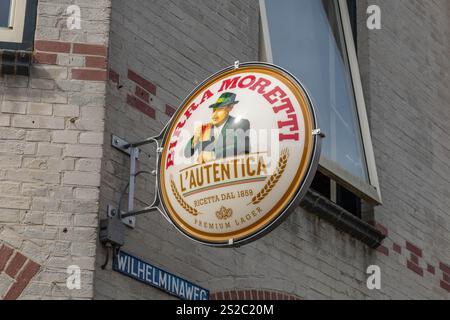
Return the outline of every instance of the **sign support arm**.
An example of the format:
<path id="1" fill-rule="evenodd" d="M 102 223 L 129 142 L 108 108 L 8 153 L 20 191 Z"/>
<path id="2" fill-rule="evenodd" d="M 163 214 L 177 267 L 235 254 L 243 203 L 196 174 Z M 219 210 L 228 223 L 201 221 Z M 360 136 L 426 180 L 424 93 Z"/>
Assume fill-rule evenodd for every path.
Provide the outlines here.
<path id="1" fill-rule="evenodd" d="M 159 162 L 159 154 L 162 150 L 159 142 L 162 138 L 163 132 L 158 135 L 159 136 L 150 137 L 144 140 L 130 143 L 116 136 L 112 135 L 112 146 L 122 152 L 130 156 L 130 164 L 128 190 L 128 206 L 126 212 L 117 212 L 117 210 L 111 210 L 112 206 L 109 206 L 108 214 L 113 217 L 116 212 L 125 225 L 134 228 L 135 226 L 135 221 L 134 216 L 154 211 L 159 211 L 169 222 L 170 220 L 159 207 L 161 203 L 158 194 L 158 174 L 157 170 L 153 170 L 151 174 L 156 177 L 155 182 L 155 194 L 154 199 L 151 205 L 142 209 L 135 210 L 134 204 L 136 177 L 139 173 L 136 170 L 140 151 L 139 147 L 145 145 L 152 144 L 152 143 L 156 144 L 156 165 L 158 168 Z M 120 202 L 119 207 L 120 209 Z"/>

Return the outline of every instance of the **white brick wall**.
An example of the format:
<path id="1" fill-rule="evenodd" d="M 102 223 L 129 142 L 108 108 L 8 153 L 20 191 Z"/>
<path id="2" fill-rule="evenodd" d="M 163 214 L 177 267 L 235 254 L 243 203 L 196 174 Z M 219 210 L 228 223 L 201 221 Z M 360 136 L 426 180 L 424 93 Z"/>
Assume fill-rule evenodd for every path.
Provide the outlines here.
<path id="1" fill-rule="evenodd" d="M 35 277 L 22 294 L 20 298 L 49 298 L 56 297 L 93 298 L 93 276 L 99 207 L 100 161 L 102 151 L 104 124 L 102 117 L 105 107 L 105 81 L 72 80 L 71 71 L 73 67 L 84 67 L 85 59 L 83 55 L 54 53 L 57 55 L 56 65 L 33 64 L 31 77 L 6 76 L 0 79 L 0 243 L 4 243 L 42 265 L 40 273 Z M 108 46 L 110 4 L 109 0 L 90 2 L 82 0 L 67 1 L 59 0 L 39 0 L 38 6 L 36 40 L 52 40 L 70 43 L 90 43 L 100 46 Z M 65 11 L 69 3 L 81 6 L 82 30 L 66 30 Z M 66 268 L 76 263 L 82 268 L 82 290 L 69 291 L 65 285 L 67 275 Z M 9 280 L 0 275 L 0 299 L 10 286 Z"/>

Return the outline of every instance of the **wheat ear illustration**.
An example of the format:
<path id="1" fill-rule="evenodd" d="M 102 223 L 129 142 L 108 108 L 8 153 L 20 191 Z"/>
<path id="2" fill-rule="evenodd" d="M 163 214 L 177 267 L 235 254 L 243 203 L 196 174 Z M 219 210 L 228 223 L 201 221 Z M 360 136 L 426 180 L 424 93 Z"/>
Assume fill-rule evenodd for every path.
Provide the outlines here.
<path id="1" fill-rule="evenodd" d="M 259 193 L 254 196 L 249 204 L 255 205 L 260 203 L 271 191 L 276 185 L 282 176 L 286 168 L 287 163 L 289 156 L 289 150 L 284 148 L 281 152 L 277 167 L 273 175 L 272 174 L 266 183 Z"/>
<path id="2" fill-rule="evenodd" d="M 171 179 L 170 183 L 171 185 L 171 190 L 175 198 L 182 207 L 189 213 L 195 216 L 196 216 L 199 214 L 198 210 L 192 207 L 186 202 L 184 200 L 181 196 L 173 180 Z"/>

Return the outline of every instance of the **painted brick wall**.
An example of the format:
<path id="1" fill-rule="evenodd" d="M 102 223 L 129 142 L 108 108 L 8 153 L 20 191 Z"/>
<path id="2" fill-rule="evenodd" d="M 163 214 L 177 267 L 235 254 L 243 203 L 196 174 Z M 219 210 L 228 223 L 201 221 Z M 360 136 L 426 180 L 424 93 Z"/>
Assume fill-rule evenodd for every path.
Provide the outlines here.
<path id="1" fill-rule="evenodd" d="M 389 251 L 389 257 L 383 258 L 390 266 L 392 276 L 384 281 L 392 283 L 392 297 L 428 297 L 450 299 L 446 267 L 450 262 L 450 193 L 449 143 L 450 139 L 450 61 L 447 56 L 450 51 L 449 24 L 450 20 L 450 3 L 446 1 L 415 1 L 397 0 L 393 1 L 366 1 L 367 5 L 378 4 L 383 12 L 382 31 L 368 31 L 361 23 L 359 27 L 360 63 L 372 132 L 375 155 L 382 187 L 384 205 L 376 210 L 376 220 L 390 230 L 385 246 Z M 364 16 L 364 8 L 360 7 L 359 16 Z M 392 259 L 398 260 L 399 270 Z"/>
<path id="2" fill-rule="evenodd" d="M 12 257 L 5 272 L 0 275 L 0 299 L 83 298 L 93 298 L 93 278 L 97 234 L 100 173 L 104 126 L 106 63 L 110 15 L 110 0 L 88 1 L 39 0 L 34 59 L 30 77 L 0 76 L 0 243 L 4 243 L 2 250 L 13 249 L 17 257 L 24 257 L 22 261 Z M 69 291 L 66 287 L 66 267 L 77 264 L 81 269 L 82 290 Z M 81 7 L 82 30 L 68 30 L 66 24 L 66 9 L 71 3 Z M 18 274 L 8 274 L 8 268 L 13 268 Z M 33 266 L 40 266 L 39 271 Z"/>
<path id="3" fill-rule="evenodd" d="M 247 292 L 277 292 L 286 297 L 294 296 L 305 299 L 362 299 L 449 298 L 450 224 L 449 120 L 449 44 L 448 31 L 450 13 L 448 1 L 374 0 L 369 3 L 380 5 L 383 16 L 383 30 L 369 32 L 365 27 L 366 20 L 364 0 L 359 6 L 359 55 L 384 203 L 375 210 L 376 226 L 388 236 L 382 247 L 375 251 L 312 214 L 299 208 L 290 218 L 269 235 L 253 243 L 237 249 L 214 249 L 195 244 L 179 234 L 157 213 L 138 216 L 136 230 L 127 230 L 124 249 L 156 265 L 209 289 L 215 299 Z M 196 84 L 210 74 L 238 60 L 245 61 L 258 59 L 258 1 L 191 1 L 125 1 L 113 0 L 110 48 L 110 78 L 107 91 L 106 137 L 113 133 L 129 140 L 138 140 L 158 133 L 181 101 Z M 136 282 L 110 270 L 100 270 L 106 251 L 99 245 L 95 281 L 95 298 L 156 299 L 169 298 L 162 292 Z M 104 167 L 101 174 L 100 215 L 104 217 L 107 203 L 116 204 L 125 185 L 129 158 L 104 144 Z M 152 198 L 153 180 L 143 175 L 138 178 L 137 206 L 149 204 Z M 366 288 L 366 268 L 373 264 L 380 265 L 382 272 L 382 291 L 371 291 Z M 152 170 L 154 160 L 143 154 L 140 160 L 140 170 Z M 144 148 L 148 155 L 152 150 Z"/>

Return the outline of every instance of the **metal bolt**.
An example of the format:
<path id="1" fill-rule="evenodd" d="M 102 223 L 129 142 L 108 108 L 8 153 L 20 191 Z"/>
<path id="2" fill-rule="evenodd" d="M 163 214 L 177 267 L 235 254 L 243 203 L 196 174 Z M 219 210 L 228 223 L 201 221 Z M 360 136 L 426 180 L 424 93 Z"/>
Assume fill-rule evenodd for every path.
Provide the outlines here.
<path id="1" fill-rule="evenodd" d="M 317 135 L 318 136 L 324 138 L 325 136 L 325 135 L 321 130 L 320 128 L 313 130 L 312 134 L 315 136 Z"/>

